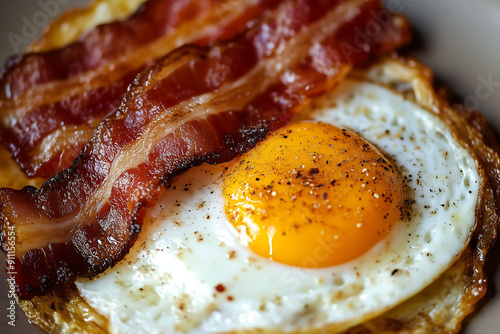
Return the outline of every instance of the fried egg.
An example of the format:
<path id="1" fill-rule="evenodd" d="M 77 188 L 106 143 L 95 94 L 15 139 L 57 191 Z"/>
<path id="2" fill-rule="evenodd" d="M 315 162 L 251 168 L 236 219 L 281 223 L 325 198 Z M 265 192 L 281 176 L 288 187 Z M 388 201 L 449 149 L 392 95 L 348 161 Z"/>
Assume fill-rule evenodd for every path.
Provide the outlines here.
<path id="1" fill-rule="evenodd" d="M 372 318 L 396 306 L 425 288 L 450 267 L 467 245 L 475 223 L 475 215 L 481 180 L 476 160 L 437 116 L 386 86 L 351 78 L 345 81 L 333 92 L 321 97 L 283 128 L 272 132 L 251 151 L 228 163 L 214 166 L 204 165 L 192 169 L 176 178 L 144 219 L 144 228 L 130 253 L 115 267 L 92 279 L 78 279 L 76 284 L 81 294 L 94 309 L 109 319 L 109 331 L 115 333 L 214 333 L 267 331 L 296 333 L 321 329 L 331 332 L 341 331 Z"/>

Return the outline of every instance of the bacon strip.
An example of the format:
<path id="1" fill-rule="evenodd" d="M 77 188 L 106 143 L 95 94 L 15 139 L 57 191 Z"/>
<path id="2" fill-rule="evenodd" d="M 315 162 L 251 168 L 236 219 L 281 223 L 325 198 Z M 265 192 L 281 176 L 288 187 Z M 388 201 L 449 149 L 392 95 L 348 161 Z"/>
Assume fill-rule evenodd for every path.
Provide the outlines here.
<path id="1" fill-rule="evenodd" d="M 129 84 L 144 67 L 181 45 L 189 43 L 205 45 L 216 40 L 227 40 L 244 30 L 249 23 L 265 11 L 276 6 L 280 0 L 150 0 L 134 15 L 125 21 L 119 21 L 97 27 L 86 34 L 80 40 L 61 49 L 38 53 L 29 53 L 12 60 L 0 79 L 0 140 L 28 176 L 48 178 L 70 165 L 90 138 L 97 124 L 118 108 Z"/>
<path id="2" fill-rule="evenodd" d="M 372 15 L 382 10 L 379 0 L 294 0 L 283 3 L 258 24 L 232 41 L 205 49 L 184 47 L 174 52 L 140 75 L 131 87 L 118 111 L 100 124 L 91 140 L 72 167 L 59 173 L 40 188 L 28 187 L 22 190 L 0 189 L 4 247 L 8 231 L 15 228 L 16 236 L 14 279 L 19 297 L 23 299 L 45 293 L 56 286 L 72 281 L 76 275 L 91 276 L 101 272 L 121 259 L 133 243 L 139 231 L 145 207 L 152 204 L 161 193 L 164 185 L 171 177 L 188 168 L 203 162 L 216 163 L 226 161 L 250 148 L 269 131 L 285 124 L 309 98 L 335 86 L 354 65 L 364 62 L 372 54 L 390 51 L 409 40 L 408 24 L 399 17 L 393 17 L 369 38 L 358 42 L 357 33 L 376 23 Z"/>

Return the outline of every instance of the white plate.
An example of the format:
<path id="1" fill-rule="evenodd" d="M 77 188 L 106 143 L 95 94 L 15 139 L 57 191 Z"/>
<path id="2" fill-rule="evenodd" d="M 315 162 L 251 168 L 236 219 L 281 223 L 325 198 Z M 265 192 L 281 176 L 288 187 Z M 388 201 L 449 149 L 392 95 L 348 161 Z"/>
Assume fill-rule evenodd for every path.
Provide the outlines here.
<path id="1" fill-rule="evenodd" d="M 388 8 L 401 11 L 413 22 L 417 37 L 411 53 L 434 69 L 437 79 L 453 90 L 464 104 L 475 107 L 483 113 L 496 130 L 500 129 L 500 39 L 497 35 L 500 31 L 500 0 L 439 0 L 386 0 Z M 47 20 L 55 17 L 67 8 L 87 4 L 89 0 L 24 0 L 8 1 L 2 0 L 0 4 L 0 62 L 4 62 L 10 54 L 22 51 L 33 37 L 41 33 Z M 481 303 L 479 309 L 467 320 L 463 334 L 481 333 L 486 334 L 495 334 L 499 332 L 500 324 L 500 297 L 498 293 L 500 286 L 500 266 L 494 264 L 500 263 L 500 247 L 496 247 L 488 256 L 487 272 L 490 279 L 487 296 Z M 7 334 L 42 333 L 36 328 L 29 325 L 21 311 L 17 308 L 15 327 L 9 326 L 7 315 L 10 300 L 8 296 L 4 270 L 0 270 L 0 332 Z M 2 253 L 0 267 L 4 262 Z"/>

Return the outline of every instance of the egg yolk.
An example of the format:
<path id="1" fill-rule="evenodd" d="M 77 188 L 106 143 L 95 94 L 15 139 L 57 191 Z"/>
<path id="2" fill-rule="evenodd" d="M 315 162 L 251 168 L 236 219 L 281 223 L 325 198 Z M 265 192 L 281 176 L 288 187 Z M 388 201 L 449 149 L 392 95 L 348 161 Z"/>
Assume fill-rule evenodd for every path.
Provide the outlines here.
<path id="1" fill-rule="evenodd" d="M 355 133 L 322 123 L 304 122 L 292 124 L 270 134 L 252 150 L 231 162 L 225 175 L 223 188 L 226 214 L 252 251 L 262 256 L 284 264 L 307 268 L 320 268 L 345 263 L 362 255 L 384 238 L 401 216 L 401 206 L 403 199 L 403 186 L 400 176 L 391 163 L 386 160 L 377 149 Z"/>

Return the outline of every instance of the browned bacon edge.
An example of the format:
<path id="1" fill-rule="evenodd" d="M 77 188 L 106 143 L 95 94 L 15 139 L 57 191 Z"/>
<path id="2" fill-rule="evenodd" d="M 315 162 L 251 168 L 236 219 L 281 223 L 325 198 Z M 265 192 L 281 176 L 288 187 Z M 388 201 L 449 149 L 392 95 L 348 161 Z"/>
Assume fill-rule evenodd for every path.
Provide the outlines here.
<path id="1" fill-rule="evenodd" d="M 398 16 L 379 21 L 383 8 L 379 0 L 290 0 L 281 4 L 260 23 L 232 41 L 207 48 L 184 47 L 174 52 L 140 75 L 131 87 L 118 111 L 97 128 L 92 139 L 72 166 L 53 177 L 39 189 L 28 187 L 22 190 L 0 189 L 3 248 L 9 252 L 9 232 L 14 231 L 16 239 L 14 254 L 8 253 L 7 272 L 14 280 L 18 295 L 22 300 L 46 293 L 57 286 L 72 281 L 79 275 L 88 277 L 98 274 L 121 259 L 134 242 L 141 225 L 145 207 L 152 204 L 162 191 L 164 184 L 181 171 L 203 162 L 216 163 L 226 161 L 250 148 L 269 131 L 284 125 L 309 98 L 333 87 L 356 64 L 363 62 L 372 54 L 390 51 L 409 40 L 408 24 Z M 375 29 L 373 33 L 368 37 L 366 29 Z"/>
<path id="2" fill-rule="evenodd" d="M 145 66 L 183 44 L 190 43 L 205 45 L 217 39 L 224 40 L 232 38 L 264 11 L 276 6 L 280 0 L 149 0 L 129 19 L 99 26 L 88 32 L 78 41 L 60 49 L 39 53 L 29 53 L 10 60 L 0 80 L 0 142 L 10 151 L 13 158 L 29 177 L 49 178 L 61 170 L 69 167 L 90 138 L 98 123 L 118 108 L 129 84 Z M 219 20 L 222 14 L 228 20 Z"/>

